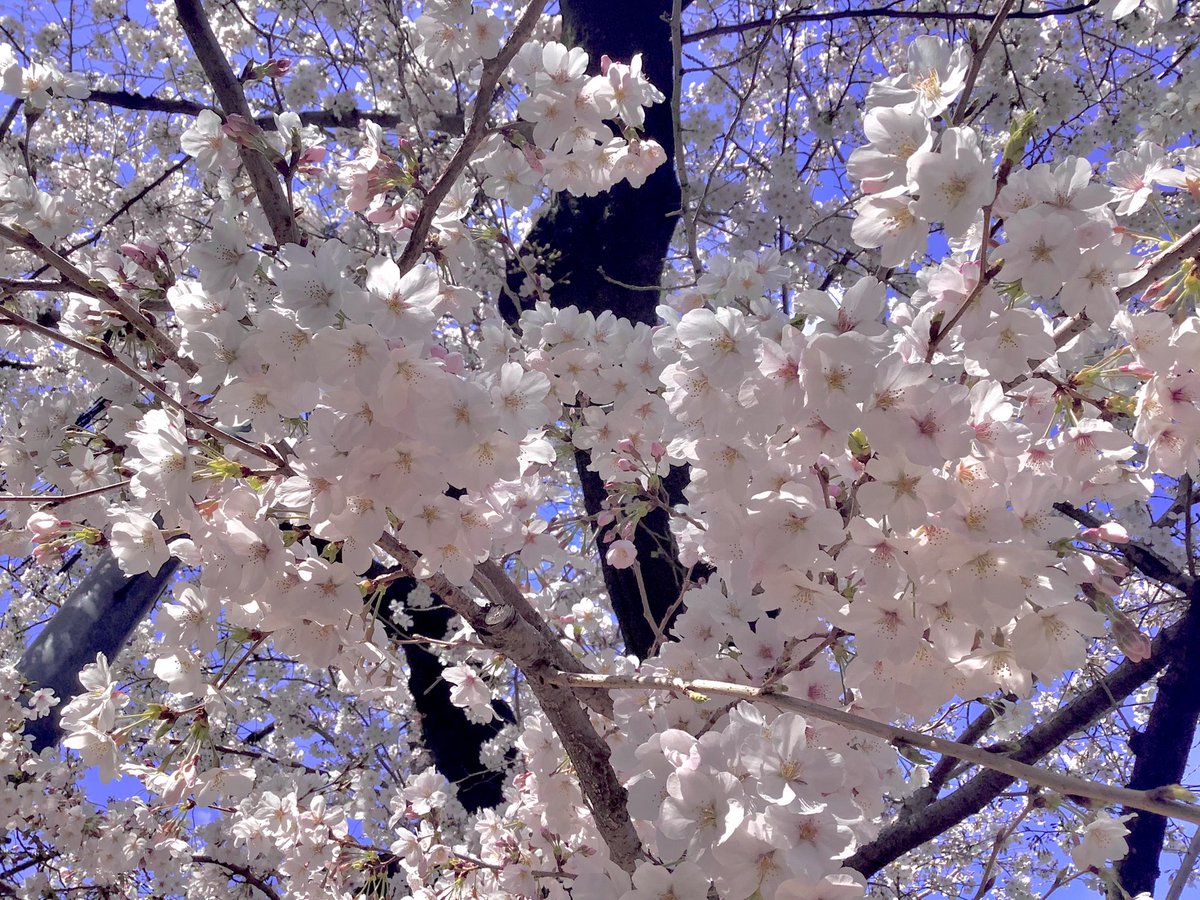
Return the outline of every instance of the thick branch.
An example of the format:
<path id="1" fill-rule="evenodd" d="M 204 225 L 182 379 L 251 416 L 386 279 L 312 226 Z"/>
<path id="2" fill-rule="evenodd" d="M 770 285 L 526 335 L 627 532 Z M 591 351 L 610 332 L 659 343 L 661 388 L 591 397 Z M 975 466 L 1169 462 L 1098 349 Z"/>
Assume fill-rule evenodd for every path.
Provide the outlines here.
<path id="1" fill-rule="evenodd" d="M 1181 571 L 1172 563 L 1147 546 L 1137 541 L 1130 541 L 1129 543 L 1113 545 L 1115 550 L 1129 563 L 1149 578 L 1171 586 L 1185 595 L 1192 589 L 1192 579 Z M 1057 502 L 1052 505 L 1054 509 L 1088 528 L 1098 528 L 1103 524 L 1103 520 L 1068 503 Z"/>
<path id="2" fill-rule="evenodd" d="M 240 864 L 224 861 L 205 855 L 192 855 L 192 861 L 196 863 L 212 864 L 222 868 L 239 877 L 246 883 L 253 886 L 271 900 L 282 900 L 281 895 L 276 891 L 261 877 L 257 875 L 248 867 Z"/>
<path id="3" fill-rule="evenodd" d="M 1135 759 L 1129 783 L 1131 790 L 1146 790 L 1179 783 L 1185 770 L 1200 715 L 1200 692 L 1196 689 L 1200 680 L 1200 589 L 1193 588 L 1185 626 L 1187 643 L 1171 662 L 1157 683 L 1157 692 L 1145 729 L 1131 732 L 1128 742 Z M 1129 825 L 1128 854 L 1117 866 L 1119 886 L 1130 896 L 1154 890 L 1160 870 L 1160 859 L 1166 834 L 1167 819 L 1151 812 L 1137 812 Z M 1131 813 L 1138 808 L 1126 805 Z"/>
<path id="4" fill-rule="evenodd" d="M 169 559 L 155 575 L 143 574 L 130 577 L 123 574 L 114 555 L 107 554 L 91 570 L 86 578 L 46 624 L 26 650 L 17 664 L 18 671 L 35 686 L 51 688 L 61 702 L 49 715 L 26 723 L 26 733 L 32 735 L 35 750 L 55 745 L 60 738 L 59 711 L 81 691 L 77 673 L 95 659 L 96 654 L 103 653 L 110 661 L 116 659 L 133 631 L 145 616 L 173 576 L 179 563 L 175 558 Z"/>
<path id="5" fill-rule="evenodd" d="M 199 0 L 175 0 L 175 8 L 180 22 L 212 87 L 225 115 L 237 114 L 249 120 L 252 116 L 241 85 L 219 45 Z M 240 155 L 277 244 L 300 243 L 300 233 L 288 199 L 274 169 L 262 155 L 245 147 L 239 147 Z"/>
<path id="6" fill-rule="evenodd" d="M 1048 718 L 1010 745 L 1009 759 L 1028 764 L 1036 762 L 1073 735 L 1093 725 L 1154 676 L 1189 643 L 1182 620 L 1158 633 L 1152 644 L 1150 657 L 1139 662 L 1124 661 Z M 980 772 L 952 793 L 887 825 L 873 841 L 861 847 L 845 864 L 869 877 L 887 865 L 981 810 L 1012 785 L 1016 778 L 1003 772 L 985 770 Z"/>
<path id="7" fill-rule="evenodd" d="M 508 658 L 522 672 L 535 696 L 559 736 L 575 770 L 582 791 L 613 860 L 627 871 L 632 871 L 641 854 L 641 844 L 627 812 L 627 794 L 609 763 L 609 747 L 593 726 L 575 691 L 553 684 L 549 679 L 558 672 L 557 660 L 567 657 L 570 671 L 577 674 L 585 668 L 556 642 L 524 618 L 517 605 L 505 601 L 520 590 L 495 565 L 486 563 L 476 569 L 476 582 L 492 602 L 482 607 L 440 575 L 423 581 L 472 627 L 486 646 Z M 388 534 L 380 539 L 380 546 L 410 572 L 417 568 L 418 557 Z M 601 703 L 588 702 L 611 718 L 612 702 L 606 695 Z"/>
<path id="8" fill-rule="evenodd" d="M 511 708 L 503 700 L 493 699 L 492 708 L 497 717 L 488 723 L 469 720 L 466 711 L 451 702 L 451 686 L 444 676 L 445 666 L 442 660 L 421 641 L 427 639 L 435 642 L 445 638 L 454 612 L 442 602 L 420 607 L 406 603 L 409 593 L 416 585 L 416 579 L 405 577 L 387 581 L 376 614 L 391 637 L 399 642 L 407 664 L 407 681 L 420 726 L 421 741 L 439 771 L 454 786 L 458 799 L 469 812 L 498 806 L 503 801 L 504 771 L 484 766 L 481 760 L 483 746 L 497 735 L 505 725 L 514 721 Z M 405 604 L 411 628 L 397 623 L 389 611 L 398 603 Z M 366 575 L 378 579 L 388 573 L 382 565 L 375 562 Z"/>
<path id="9" fill-rule="evenodd" d="M 899 746 L 906 744 L 967 761 L 1067 796 L 1085 797 L 1107 804 L 1116 804 L 1200 823 L 1200 807 L 1173 799 L 1156 790 L 1133 790 L 1078 778 L 1023 763 L 1006 755 L 884 723 L 782 693 L 776 687 L 764 688 L 703 679 L 691 680 L 642 675 L 584 675 L 557 673 L 551 681 L 565 686 L 592 687 L 603 690 L 656 688 L 702 695 L 715 694 L 768 704 L 781 710 L 799 713 L 880 738 Z"/>
<path id="10" fill-rule="evenodd" d="M 537 295 L 559 308 L 574 306 L 598 316 L 607 311 L 636 323 L 656 323 L 663 263 L 680 216 L 681 190 L 672 161 L 675 154 L 675 126 L 671 105 L 662 102 L 647 109 L 643 133 L 663 146 L 667 159 L 639 189 L 622 182 L 600 197 L 575 197 L 563 192 L 554 195 L 547 211 L 536 219 L 520 252 L 540 274 L 548 275 L 552 286 Z M 613 609 L 620 626 L 626 652 L 645 658 L 655 648 L 656 634 L 666 628 L 689 572 L 679 564 L 666 510 L 658 506 L 639 522 L 634 534 L 642 585 L 632 569 L 614 569 L 601 555 L 601 569 Z M 564 41 L 585 50 L 596 67 L 603 53 L 620 60 L 642 53 L 645 74 L 667 97 L 675 94 L 671 47 L 672 0 L 613 0 L 602 5 L 586 0 L 563 0 L 562 7 Z M 586 511 L 597 516 L 608 494 L 586 451 L 575 454 Z M 516 323 L 526 266 L 514 261 L 509 267 L 508 290 L 499 302 L 508 322 Z M 673 469 L 663 485 L 669 504 L 681 503 L 689 475 L 685 468 Z"/>

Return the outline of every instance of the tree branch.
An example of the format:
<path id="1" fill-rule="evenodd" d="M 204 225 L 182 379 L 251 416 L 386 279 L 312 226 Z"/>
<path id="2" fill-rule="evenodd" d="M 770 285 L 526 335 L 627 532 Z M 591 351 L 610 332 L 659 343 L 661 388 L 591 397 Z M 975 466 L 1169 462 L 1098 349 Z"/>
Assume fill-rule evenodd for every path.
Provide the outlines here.
<path id="1" fill-rule="evenodd" d="M 253 886 L 271 900 L 282 900 L 281 895 L 270 886 L 265 880 L 254 873 L 249 867 L 235 863 L 219 860 L 210 856 L 202 855 L 192 855 L 192 861 L 196 863 L 204 863 L 218 866 L 240 877 L 248 884 Z"/>
<path id="2" fill-rule="evenodd" d="M 1127 659 L 1043 722 L 1009 745 L 1008 758 L 1031 765 L 1053 750 L 1069 737 L 1091 726 L 1154 676 L 1191 642 L 1182 620 L 1160 632 L 1153 640 L 1150 657 L 1136 663 Z M 1016 778 L 1003 772 L 986 770 L 980 772 L 949 795 L 898 819 L 883 829 L 874 840 L 862 846 L 844 864 L 869 877 L 900 857 L 981 810 L 1012 785 Z"/>
<path id="3" fill-rule="evenodd" d="M 689 43 L 723 35 L 741 33 L 747 31 L 808 22 L 829 22 L 850 19 L 904 19 L 916 21 L 926 20 L 935 22 L 968 21 L 991 22 L 995 16 L 984 13 L 919 10 L 907 10 L 894 7 L 875 7 L 869 8 L 841 10 L 827 13 L 795 12 L 733 24 L 716 26 L 685 35 L 684 40 Z M 1037 19 L 1071 15 L 1086 11 L 1098 5 L 1099 0 L 1090 1 L 1062 8 L 1036 11 L 1019 11 L 1009 14 L 1012 19 Z"/>
<path id="4" fill-rule="evenodd" d="M 241 85 L 219 45 L 202 6 L 200 0 L 174 0 L 177 16 L 220 103 L 225 116 L 236 114 L 250 120 L 252 116 Z M 239 147 L 240 155 L 277 244 L 299 243 L 301 237 L 291 206 L 274 169 L 262 155 L 246 147 Z"/>
<path id="5" fill-rule="evenodd" d="M 1126 544 L 1113 544 L 1114 549 L 1133 566 L 1149 578 L 1171 586 L 1185 595 L 1189 594 L 1193 586 L 1193 580 L 1174 565 L 1149 547 L 1137 541 L 1131 541 Z M 1057 502 L 1052 505 L 1054 509 L 1088 528 L 1098 528 L 1103 524 L 1103 520 L 1066 502 Z"/>
<path id="6" fill-rule="evenodd" d="M 100 359 L 127 376 L 145 390 L 158 398 L 165 404 L 179 411 L 189 425 L 203 431 L 221 443 L 235 446 L 247 453 L 267 461 L 279 472 L 291 472 L 288 464 L 272 450 L 245 440 L 223 429 L 187 407 L 136 367 L 119 356 L 108 343 L 101 341 L 86 343 L 70 337 L 60 332 L 32 321 L 11 310 L 0 308 L 0 320 L 20 329 L 35 332 L 84 354 Z"/>
<path id="7" fill-rule="evenodd" d="M 103 653 L 111 661 L 116 659 L 133 631 L 149 611 L 174 575 L 179 563 L 175 557 L 169 558 L 155 575 L 144 573 L 130 577 L 123 574 L 115 557 L 107 552 L 44 627 L 21 656 L 16 668 L 33 685 L 52 689 L 61 702 L 49 715 L 25 722 L 25 732 L 33 737 L 33 748 L 38 751 L 56 744 L 61 736 L 59 714 L 62 708 L 82 690 L 77 675 L 82 668 L 95 660 L 96 654 Z"/>
<path id="8" fill-rule="evenodd" d="M 443 171 L 425 197 L 398 265 L 401 275 L 414 267 L 425 250 L 425 242 L 439 207 L 469 162 L 471 157 L 488 133 L 488 116 L 493 100 L 493 95 L 506 68 L 531 35 L 547 0 L 531 0 L 506 44 L 497 56 L 484 63 L 469 125 L 460 145 Z"/>
<path id="9" fill-rule="evenodd" d="M 1200 692 L 1196 689 L 1200 680 L 1200 590 L 1194 587 L 1189 600 L 1185 631 L 1189 639 L 1182 651 L 1175 656 L 1157 681 L 1157 693 L 1144 729 L 1130 732 L 1128 743 L 1135 759 L 1128 785 L 1133 790 L 1146 790 L 1179 783 L 1185 770 L 1200 715 Z M 1119 897 L 1122 889 L 1130 896 L 1153 891 L 1159 876 L 1161 855 L 1166 834 L 1167 820 L 1153 811 L 1137 812 L 1129 824 L 1128 853 L 1117 865 L 1119 888 L 1114 887 L 1109 896 Z M 1129 812 L 1138 809 L 1127 804 Z"/>
<path id="10" fill-rule="evenodd" d="M 0 224 L 0 237 L 34 254 L 55 269 L 80 291 L 109 305 L 137 330 L 153 343 L 157 350 L 166 358 L 175 362 L 189 375 L 194 375 L 198 369 L 195 363 L 180 355 L 173 342 L 135 307 L 119 295 L 104 281 L 91 277 L 44 243 L 30 232 L 20 226 Z"/>
<path id="11" fill-rule="evenodd" d="M 164 98 L 121 90 L 95 90 L 81 102 L 98 102 L 114 108 L 181 115 L 194 116 L 205 110 L 214 108 L 200 102 L 179 98 Z M 367 121 L 374 122 L 386 128 L 392 128 L 408 120 L 400 114 L 355 108 L 342 114 L 329 110 L 305 110 L 297 112 L 302 124 L 328 129 L 337 128 L 355 129 Z M 275 129 L 275 117 L 269 114 L 251 117 L 256 123 L 269 130 Z"/>
<path id="12" fill-rule="evenodd" d="M 521 614 L 519 606 L 507 601 L 520 590 L 491 562 L 476 568 L 476 583 L 492 602 L 482 607 L 441 575 L 422 580 L 476 631 L 484 645 L 508 658 L 520 670 L 562 742 L 574 768 L 598 829 L 609 849 L 612 860 L 630 873 L 642 854 L 640 841 L 627 812 L 627 794 L 609 763 L 610 749 L 593 727 L 575 692 L 552 683 L 550 677 L 558 673 L 557 659 L 570 660 L 569 672 L 580 673 L 584 666 Z M 378 544 L 411 573 L 420 559 L 392 536 L 384 534 Z M 592 695 L 587 704 L 611 719 L 611 699 L 606 696 L 601 704 L 595 704 L 595 692 L 585 692 Z"/>
<path id="13" fill-rule="evenodd" d="M 1132 790 L 1069 776 L 1021 762 L 999 752 L 994 752 L 884 723 L 782 693 L 778 686 L 764 688 L 702 679 L 690 680 L 644 675 L 612 675 L 555 673 L 550 681 L 564 686 L 591 687 L 602 690 L 654 688 L 702 695 L 717 694 L 770 705 L 782 710 L 799 713 L 880 738 L 897 745 L 909 745 L 974 763 L 991 770 L 1053 790 L 1065 796 L 1085 797 L 1108 804 L 1116 804 L 1200 823 L 1200 807 L 1172 799 L 1156 790 Z"/>

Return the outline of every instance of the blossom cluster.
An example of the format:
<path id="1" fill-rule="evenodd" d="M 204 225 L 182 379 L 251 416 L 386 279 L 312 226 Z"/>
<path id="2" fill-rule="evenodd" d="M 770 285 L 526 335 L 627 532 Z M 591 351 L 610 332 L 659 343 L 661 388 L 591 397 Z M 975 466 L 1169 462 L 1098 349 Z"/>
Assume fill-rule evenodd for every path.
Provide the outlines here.
<path id="1" fill-rule="evenodd" d="M 545 190 L 587 195 L 644 182 L 668 157 L 642 130 L 661 94 L 644 76 L 641 57 L 598 61 L 551 38 L 527 41 L 500 81 L 519 87 L 515 122 L 495 127 L 443 185 L 428 147 L 369 122 L 355 156 L 326 167 L 325 137 L 292 111 L 276 115 L 273 129 L 204 109 L 177 136 L 207 187 L 209 222 L 183 254 L 147 237 L 87 257 L 80 291 L 48 311 L 29 298 L 5 301 L 6 339 L 40 371 L 69 370 L 70 390 L 29 389 L 0 432 L 7 496 L 45 493 L 48 504 L 5 507 L 4 552 L 57 566 L 81 548 L 106 547 L 127 575 L 155 574 L 174 557 L 189 569 L 140 636 L 138 678 L 101 657 L 81 673 L 82 691 L 59 710 L 74 769 L 61 772 L 17 735 L 55 703 L 0 669 L 0 776 L 19 786 L 0 826 L 54 846 L 65 861 L 55 877 L 23 881 L 25 895 L 89 884 L 135 891 L 139 872 L 154 872 L 163 891 L 221 897 L 231 877 L 269 871 L 291 898 L 436 897 L 455 891 L 500 898 L 862 898 L 867 883 L 844 865 L 928 773 L 902 762 L 893 745 L 813 717 L 681 690 L 624 690 L 588 720 L 606 743 L 643 856 L 624 870 L 611 852 L 568 742 L 543 709 L 526 709 L 485 748 L 483 766 L 511 770 L 502 805 L 468 816 L 442 774 L 380 748 L 419 745 L 396 627 L 435 601 L 424 584 L 387 611 L 378 606 L 388 578 L 402 573 L 475 601 L 481 565 L 497 563 L 560 652 L 597 672 L 761 686 L 875 720 L 924 723 L 949 704 L 1010 694 L 1023 703 L 1085 661 L 1107 632 L 1130 658 L 1145 658 L 1149 641 L 1119 608 L 1129 571 L 1108 552 L 1132 539 L 1115 521 L 1082 531 L 1054 511 L 1060 501 L 1118 511 L 1147 501 L 1158 478 L 1200 474 L 1195 270 L 1146 285 L 1138 216 L 1164 196 L 1184 216 L 1200 195 L 1199 150 L 1144 142 L 1117 154 L 1101 183 L 1082 154 L 1023 166 L 1024 118 L 1004 136 L 960 116 L 973 51 L 927 35 L 910 43 L 904 68 L 873 83 L 863 126 L 867 141 L 845 165 L 861 193 L 850 235 L 879 259 L 866 275 L 843 270 L 816 289 L 778 249 L 705 248 L 697 278 L 669 295 L 655 325 L 538 302 L 509 330 L 475 279 L 513 240 L 479 224 L 481 196 L 524 210 Z M 644 660 L 624 655 L 604 606 L 596 563 L 641 573 L 636 528 L 653 511 L 665 513 L 686 581 L 674 623 Z M 468 85 L 501 53 L 504 24 L 490 9 L 435 0 L 409 26 L 421 66 L 454 69 Z M 529 688 L 461 618 L 433 648 L 452 702 L 475 724 L 493 721 L 496 697 L 520 702 Z M 323 199 L 295 182 L 324 184 L 351 226 L 276 247 L 243 179 L 247 154 L 262 156 L 310 208 Z M 0 155 L 0 220 L 55 245 L 80 225 L 69 192 L 48 192 L 15 156 Z M 286 701 L 327 678 L 337 727 L 317 733 L 346 765 L 323 765 L 310 736 L 291 745 L 256 735 L 264 692 Z M 35 109 L 84 95 L 78 76 L 18 63 L 0 49 L 5 90 Z M 140 781 L 150 798 L 92 810 L 74 784 L 79 764 Z M 1100 867 L 1124 852 L 1120 821 L 1100 815 L 1069 841 L 1077 868 Z M 601 513 L 585 516 L 561 463 L 581 455 L 605 487 Z M 675 503 L 663 484 L 685 466 L 689 483 Z M 903 294 L 885 271 L 918 263 Z M 283 79 L 291 66 L 271 63 L 260 75 Z"/>

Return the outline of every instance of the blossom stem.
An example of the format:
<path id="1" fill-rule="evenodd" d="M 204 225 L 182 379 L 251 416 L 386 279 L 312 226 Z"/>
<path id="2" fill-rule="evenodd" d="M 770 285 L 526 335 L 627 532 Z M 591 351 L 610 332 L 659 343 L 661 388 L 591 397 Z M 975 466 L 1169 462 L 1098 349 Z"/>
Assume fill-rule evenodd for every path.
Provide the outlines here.
<path id="1" fill-rule="evenodd" d="M 92 496 L 129 485 L 129 479 L 88 489 L 70 494 L 54 495 L 0 495 L 0 502 L 15 503 L 44 503 L 48 507 Z"/>
<path id="2" fill-rule="evenodd" d="M 899 727 L 787 695 L 776 688 L 766 688 L 702 679 L 690 680 L 648 675 L 613 675 L 556 673 L 547 677 L 551 682 L 565 686 L 603 690 L 636 689 L 656 689 L 697 694 L 715 694 L 765 703 L 785 711 L 801 713 L 901 745 L 906 744 L 988 768 L 1071 797 L 1083 797 L 1111 805 L 1119 805 L 1200 824 L 1200 806 L 1173 799 L 1161 789 L 1133 790 L 1069 776 L 1016 761 L 997 751 L 991 751 Z"/>
<path id="3" fill-rule="evenodd" d="M 984 60 L 991 46 L 999 35 L 1002 25 L 1015 4 L 1015 0 L 1003 0 L 982 42 L 975 50 L 965 78 L 964 87 L 954 114 L 952 122 L 953 126 L 959 126 L 964 122 L 972 93 Z M 985 237 L 988 232 L 985 225 Z"/>

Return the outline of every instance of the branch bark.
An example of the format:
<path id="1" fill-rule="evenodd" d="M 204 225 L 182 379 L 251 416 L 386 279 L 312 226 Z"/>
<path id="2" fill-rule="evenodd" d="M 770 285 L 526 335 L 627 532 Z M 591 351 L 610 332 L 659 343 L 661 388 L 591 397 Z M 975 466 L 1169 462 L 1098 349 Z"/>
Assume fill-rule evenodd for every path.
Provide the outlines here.
<path id="1" fill-rule="evenodd" d="M 602 690 L 655 688 L 700 695 L 717 694 L 770 705 L 784 711 L 794 712 L 841 725 L 848 729 L 880 738 L 898 746 L 909 745 L 973 763 L 1018 780 L 1050 789 L 1065 796 L 1085 797 L 1107 804 L 1121 803 L 1129 807 L 1200 823 L 1200 806 L 1181 802 L 1153 790 L 1133 790 L 1065 775 L 1016 760 L 1002 752 L 995 752 L 906 729 L 782 693 L 775 687 L 764 688 L 703 679 L 692 680 L 643 675 L 557 674 L 551 680 L 564 686 L 591 687 Z"/>
<path id="2" fill-rule="evenodd" d="M 410 270 L 418 261 L 425 250 L 425 242 L 440 206 L 469 162 L 472 155 L 488 134 L 488 121 L 494 93 L 506 68 L 531 35 L 547 0 L 531 0 L 507 42 L 498 55 L 484 63 L 469 125 L 460 145 L 442 173 L 425 197 L 405 248 L 398 263 L 401 274 Z"/>
<path id="3" fill-rule="evenodd" d="M 1186 616 L 1160 632 L 1152 641 L 1150 657 L 1135 663 L 1127 659 L 1047 719 L 1013 743 L 1009 758 L 1025 763 L 1033 764 L 1074 734 L 1097 722 L 1191 646 L 1198 626 L 1191 616 Z M 869 877 L 908 852 L 983 809 L 1016 780 L 1012 776 L 994 771 L 981 771 L 949 795 L 915 811 L 906 809 L 898 819 L 884 828 L 874 840 L 860 848 L 845 864 Z M 1116 548 L 1132 566 L 1151 578 L 1176 588 L 1185 596 L 1191 596 L 1195 582 L 1149 548 L 1133 542 Z M 1056 508 L 1087 527 L 1097 527 L 1101 520 L 1068 504 L 1056 504 Z"/>
<path id="4" fill-rule="evenodd" d="M 237 114 L 249 120 L 253 118 L 242 88 L 213 32 L 200 0 L 175 0 L 176 14 L 211 85 L 225 115 Z M 244 147 L 239 147 L 240 155 L 277 244 L 300 243 L 301 236 L 290 204 L 276 173 L 264 156 Z"/>
<path id="5" fill-rule="evenodd" d="M 122 90 L 95 90 L 81 102 L 97 102 L 111 107 L 129 110 L 193 116 L 213 107 L 196 101 L 179 98 L 164 98 Z M 407 120 L 401 114 L 372 110 L 361 110 L 356 108 L 339 115 L 331 110 L 302 110 L 297 113 L 302 123 L 326 129 L 339 128 L 353 129 L 368 121 L 376 123 L 386 128 L 394 127 Z M 256 123 L 269 130 L 275 129 L 275 121 L 273 115 L 262 115 L 252 118 Z"/>
<path id="6" fill-rule="evenodd" d="M 1185 643 L 1158 679 L 1156 695 L 1144 730 L 1130 732 L 1128 743 L 1135 759 L 1128 786 L 1135 790 L 1144 790 L 1179 783 L 1184 774 L 1200 714 L 1200 692 L 1196 689 L 1200 680 L 1200 587 L 1193 587 L 1189 599 L 1189 609 L 1185 616 Z M 1154 890 L 1160 871 L 1160 860 L 1166 834 L 1167 820 L 1162 816 L 1127 805 L 1127 811 L 1137 813 L 1129 824 L 1128 853 L 1117 865 L 1118 887 L 1113 887 L 1109 896 L 1116 898 L 1122 896 L 1121 889 L 1130 896 Z"/>
<path id="7" fill-rule="evenodd" d="M 84 580 L 32 641 L 17 664 L 18 671 L 35 686 L 51 688 L 61 702 L 48 716 L 26 722 L 25 731 L 32 736 L 35 750 L 53 746 L 62 736 L 59 720 L 60 710 L 82 690 L 77 675 L 84 666 L 94 661 L 97 653 L 104 653 L 109 660 L 116 659 L 136 627 L 147 614 L 172 578 L 179 564 L 176 558 L 169 559 L 155 575 L 124 576 L 112 553 L 107 553 L 89 572 Z"/>
<path id="8" fill-rule="evenodd" d="M 543 259 L 538 271 L 550 276 L 552 287 L 541 295 L 556 307 L 574 306 L 597 315 L 607 311 L 637 323 L 655 324 L 664 261 L 680 217 L 682 196 L 675 168 L 675 132 L 671 104 L 661 103 L 647 109 L 644 133 L 664 147 L 668 160 L 637 190 L 622 182 L 601 197 L 574 197 L 562 192 L 554 195 L 545 214 L 535 221 L 520 253 Z M 601 571 L 627 652 L 644 659 L 654 649 L 657 632 L 664 631 L 681 608 L 676 603 L 690 572 L 679 563 L 666 512 L 656 508 L 640 521 L 633 537 L 647 602 L 643 605 L 642 590 L 632 569 L 614 570 L 601 555 Z M 674 94 L 670 20 L 673 0 L 611 0 L 605 4 L 565 0 L 562 4 L 564 42 L 585 49 L 596 71 L 602 54 L 621 60 L 642 52 L 646 77 L 668 97 Z M 575 457 L 587 514 L 597 516 L 607 495 L 603 481 L 590 467 L 590 454 L 577 450 Z M 510 324 L 517 323 L 525 267 L 516 261 L 509 267 L 508 290 L 500 301 L 500 310 Z M 674 469 L 663 484 L 670 504 L 681 502 L 688 477 L 686 469 Z M 647 621 L 647 606 L 654 623 Z"/>
<path id="9" fill-rule="evenodd" d="M 84 294 L 99 300 L 109 306 L 153 344 L 164 357 L 175 362 L 189 375 L 194 375 L 198 368 L 191 360 L 181 356 L 175 344 L 137 309 L 103 281 L 90 276 L 24 228 L 18 226 L 0 224 L 0 237 L 40 258 Z"/>
<path id="10" fill-rule="evenodd" d="M 594 728 L 577 694 L 587 698 L 587 704 L 611 718 L 612 704 L 607 695 L 597 704 L 597 692 L 577 692 L 554 683 L 551 677 L 560 674 L 557 660 L 569 659 L 568 673 L 583 674 L 587 671 L 548 634 L 548 628 L 537 627 L 525 617 L 531 614 L 544 624 L 532 608 L 523 614 L 528 601 L 511 602 L 521 592 L 494 563 L 485 563 L 476 568 L 476 582 L 490 602 L 482 606 L 440 576 L 422 580 L 473 628 L 485 645 L 508 658 L 519 669 L 562 742 L 576 774 L 598 830 L 609 849 L 612 860 L 629 873 L 642 856 L 641 843 L 628 815 L 627 793 L 611 767 L 609 746 Z M 388 534 L 380 539 L 380 546 L 408 572 L 416 570 L 419 558 Z"/>
<path id="11" fill-rule="evenodd" d="M 1009 759 L 1028 764 L 1035 763 L 1071 736 L 1091 726 L 1152 678 L 1191 642 L 1181 620 L 1158 634 L 1153 641 L 1150 658 L 1139 662 L 1126 660 L 1047 719 L 1010 744 Z M 950 794 L 898 819 L 880 831 L 874 840 L 860 848 L 845 864 L 869 877 L 900 857 L 981 810 L 1012 785 L 1017 778 L 1001 772 L 984 770 L 978 773 Z"/>

